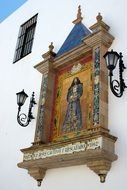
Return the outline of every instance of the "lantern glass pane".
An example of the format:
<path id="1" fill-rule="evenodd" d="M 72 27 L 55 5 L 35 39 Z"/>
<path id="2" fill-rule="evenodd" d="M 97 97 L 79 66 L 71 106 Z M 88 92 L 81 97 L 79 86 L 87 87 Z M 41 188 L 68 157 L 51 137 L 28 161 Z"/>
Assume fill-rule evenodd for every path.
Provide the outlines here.
<path id="1" fill-rule="evenodd" d="M 17 103 L 20 107 L 21 106 L 25 103 L 26 99 L 28 96 L 24 91 L 24 90 L 18 93 L 17 94 Z"/>
<path id="2" fill-rule="evenodd" d="M 115 53 L 114 58 L 114 65 L 116 68 L 116 65 L 118 61 L 119 58 Z"/>
<path id="3" fill-rule="evenodd" d="M 117 62 L 119 58 L 119 54 L 116 52 L 115 52 L 112 50 L 111 52 L 107 52 L 104 56 L 106 63 L 108 69 L 111 70 L 115 69 Z"/>

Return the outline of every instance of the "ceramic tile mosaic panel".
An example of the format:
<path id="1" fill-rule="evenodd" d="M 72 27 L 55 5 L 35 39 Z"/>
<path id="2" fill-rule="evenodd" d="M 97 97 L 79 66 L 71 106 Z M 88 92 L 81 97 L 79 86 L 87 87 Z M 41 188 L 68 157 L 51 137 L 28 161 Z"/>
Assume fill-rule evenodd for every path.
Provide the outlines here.
<path id="1" fill-rule="evenodd" d="M 90 128 L 92 121 L 92 76 L 91 78 L 92 72 L 92 68 L 91 57 L 87 58 L 85 58 L 76 63 L 74 66 L 61 70 L 59 73 L 56 77 L 55 91 L 54 98 L 54 107 L 52 116 L 51 131 L 51 140 L 54 141 L 64 140 L 70 138 L 75 137 L 79 135 L 82 135 L 86 129 Z"/>

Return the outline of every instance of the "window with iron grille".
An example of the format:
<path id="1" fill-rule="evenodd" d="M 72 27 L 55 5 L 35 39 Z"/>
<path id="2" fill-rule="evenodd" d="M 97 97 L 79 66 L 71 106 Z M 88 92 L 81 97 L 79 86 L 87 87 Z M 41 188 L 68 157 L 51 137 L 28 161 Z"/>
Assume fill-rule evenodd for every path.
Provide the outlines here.
<path id="1" fill-rule="evenodd" d="M 37 19 L 38 14 L 37 14 L 31 18 L 26 22 L 22 25 L 20 27 L 19 35 L 18 37 L 17 44 L 15 52 L 14 60 L 13 63 L 14 63 L 21 59 L 30 53 L 31 53 L 32 49 L 33 42 L 36 25 Z"/>

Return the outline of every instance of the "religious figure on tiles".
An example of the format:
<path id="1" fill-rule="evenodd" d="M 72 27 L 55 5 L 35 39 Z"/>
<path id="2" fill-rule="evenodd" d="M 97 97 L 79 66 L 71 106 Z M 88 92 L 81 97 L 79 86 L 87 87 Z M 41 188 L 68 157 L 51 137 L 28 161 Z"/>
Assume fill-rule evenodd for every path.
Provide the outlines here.
<path id="1" fill-rule="evenodd" d="M 68 88 L 67 99 L 68 104 L 67 108 L 66 113 L 62 127 L 62 132 L 64 133 L 69 132 L 73 132 L 81 129 L 82 127 L 82 115 L 80 101 L 80 97 L 82 96 L 83 92 L 83 82 L 82 84 L 78 77 L 75 77 L 73 80 L 71 85 L 69 89 Z"/>

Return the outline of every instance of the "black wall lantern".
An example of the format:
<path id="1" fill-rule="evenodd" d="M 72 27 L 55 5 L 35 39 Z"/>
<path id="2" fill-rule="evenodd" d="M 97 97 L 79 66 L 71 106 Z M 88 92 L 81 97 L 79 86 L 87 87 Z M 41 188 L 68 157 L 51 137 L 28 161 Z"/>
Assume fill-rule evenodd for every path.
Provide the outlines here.
<path id="1" fill-rule="evenodd" d="M 32 119 L 34 119 L 33 115 L 32 114 L 32 107 L 36 104 L 34 96 L 34 91 L 32 94 L 30 101 L 28 115 L 27 115 L 23 113 L 20 114 L 21 108 L 21 106 L 23 106 L 28 96 L 24 91 L 23 89 L 21 92 L 16 93 L 17 97 L 18 110 L 17 119 L 18 123 L 23 127 L 25 127 L 29 124 Z"/>
<path id="2" fill-rule="evenodd" d="M 125 84 L 123 77 L 123 72 L 125 68 L 126 70 L 126 68 L 123 63 L 122 56 L 123 58 L 122 53 L 119 53 L 119 54 L 116 52 L 112 50 L 109 52 L 110 51 L 106 52 L 106 53 L 103 57 L 105 58 L 106 64 L 109 71 L 110 82 L 110 86 L 111 90 L 116 97 L 121 97 L 123 94 L 125 88 L 127 88 L 127 86 Z M 118 60 L 119 62 L 119 82 L 118 80 L 114 80 L 112 79 L 113 75 L 113 71 L 116 67 Z"/>

